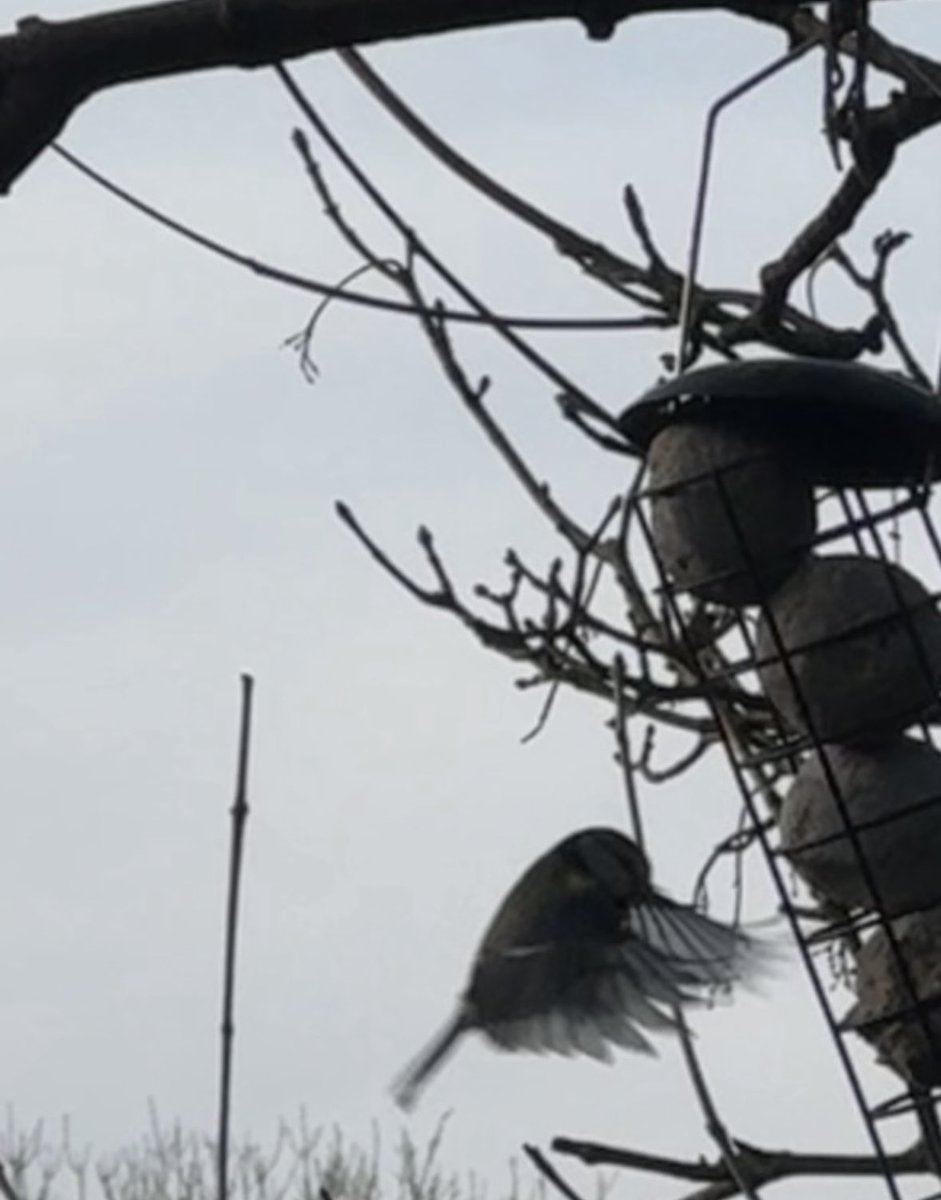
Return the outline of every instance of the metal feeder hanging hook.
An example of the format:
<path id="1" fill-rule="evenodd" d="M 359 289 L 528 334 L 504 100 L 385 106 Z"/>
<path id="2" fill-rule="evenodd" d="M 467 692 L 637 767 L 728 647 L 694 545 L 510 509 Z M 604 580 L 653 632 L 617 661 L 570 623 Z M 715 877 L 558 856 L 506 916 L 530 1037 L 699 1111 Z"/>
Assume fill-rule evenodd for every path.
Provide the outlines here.
<path id="1" fill-rule="evenodd" d="M 676 374 L 681 374 L 685 369 L 687 361 L 688 339 L 693 297 L 698 267 L 716 131 L 719 118 L 725 110 L 758 86 L 804 56 L 821 41 L 821 34 L 814 34 L 721 95 L 709 108 L 704 128 L 699 173 L 695 197 L 686 269 L 681 296 L 679 318 L 679 338 L 676 359 Z"/>

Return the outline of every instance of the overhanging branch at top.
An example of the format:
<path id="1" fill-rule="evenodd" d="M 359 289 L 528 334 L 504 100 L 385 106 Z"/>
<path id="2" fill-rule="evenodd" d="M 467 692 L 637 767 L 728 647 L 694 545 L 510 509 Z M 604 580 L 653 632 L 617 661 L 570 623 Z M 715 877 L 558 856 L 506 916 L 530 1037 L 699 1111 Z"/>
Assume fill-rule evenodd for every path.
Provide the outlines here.
<path id="1" fill-rule="evenodd" d="M 77 107 L 93 95 L 114 85 L 222 67 L 254 68 L 328 49 L 527 21 L 568 18 L 578 21 L 592 38 L 607 38 L 621 20 L 644 13 L 723 9 L 768 20 L 771 13 L 794 12 L 794 0 L 461 0 L 447 4 L 439 0 L 170 0 L 160 3 L 53 22 L 29 16 L 19 22 L 16 32 L 0 37 L 0 194 L 5 194 L 23 171 L 59 133 Z"/>

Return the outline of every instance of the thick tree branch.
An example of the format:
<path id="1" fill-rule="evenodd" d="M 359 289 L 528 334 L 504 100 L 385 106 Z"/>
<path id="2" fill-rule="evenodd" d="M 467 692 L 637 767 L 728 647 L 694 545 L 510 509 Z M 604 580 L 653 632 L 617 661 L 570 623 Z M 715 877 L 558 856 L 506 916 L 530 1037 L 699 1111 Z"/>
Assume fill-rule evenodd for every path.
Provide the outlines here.
<path id="1" fill-rule="evenodd" d="M 53 23 L 34 17 L 23 18 L 14 33 L 0 37 L 0 194 L 6 193 L 18 177 L 64 127 L 74 110 L 92 95 L 119 84 L 225 67 L 255 68 L 325 50 L 466 29 L 566 17 L 580 22 L 593 38 L 609 37 L 618 23 L 631 16 L 664 10 L 719 9 L 730 7 L 721 0 L 461 0 L 461 4 L 444 4 L 437 0 L 227 0 L 170 0 Z"/>

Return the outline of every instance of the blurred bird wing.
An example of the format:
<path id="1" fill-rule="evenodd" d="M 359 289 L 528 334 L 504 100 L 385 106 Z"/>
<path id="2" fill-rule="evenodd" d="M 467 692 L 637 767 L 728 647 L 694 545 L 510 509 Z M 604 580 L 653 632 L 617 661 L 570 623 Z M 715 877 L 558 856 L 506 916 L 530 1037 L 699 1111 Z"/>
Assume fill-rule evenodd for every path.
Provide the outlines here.
<path id="1" fill-rule="evenodd" d="M 627 925 L 636 938 L 648 947 L 659 960 L 663 971 L 670 972 L 676 981 L 691 986 L 721 986 L 730 984 L 743 976 L 755 962 L 757 948 L 751 939 L 730 926 L 717 922 L 691 908 L 658 895 L 654 900 L 631 907 L 626 916 Z"/>
<path id="2" fill-rule="evenodd" d="M 673 1028 L 676 1023 L 674 1018 L 665 1014 L 657 1005 L 665 1005 L 669 1011 L 678 1006 L 698 1003 L 697 997 L 684 989 L 692 983 L 685 971 L 677 969 L 671 962 L 638 938 L 633 937 L 621 943 L 612 953 L 608 986 L 617 996 L 618 1009 L 651 1028 L 660 1029 Z"/>
<path id="3" fill-rule="evenodd" d="M 602 949 L 593 960 L 584 964 L 582 971 L 568 979 L 564 988 L 557 997 L 557 1007 L 573 1013 L 594 1013 L 609 1011 L 654 1029 L 662 1029 L 673 1026 L 675 1022 L 659 1010 L 651 1001 L 672 1005 L 691 1002 L 694 998 L 684 993 L 681 986 L 692 981 L 678 975 L 658 954 L 636 938 Z M 554 956 L 565 956 L 565 948 L 546 942 L 541 945 L 510 947 L 489 956 L 492 961 L 543 960 L 551 967 Z"/>
<path id="4" fill-rule="evenodd" d="M 653 1053 L 652 1047 L 640 1034 L 629 1029 L 624 1033 L 618 1024 L 617 1030 L 603 1031 L 597 1021 L 584 1015 L 556 1009 L 526 1018 L 499 1023 L 487 1028 L 486 1032 L 491 1041 L 500 1048 L 511 1051 L 525 1050 L 537 1053 L 553 1052 L 567 1056 L 577 1053 L 583 1053 L 601 1062 L 610 1063 L 614 1058 L 605 1039 L 639 1050 Z"/>
<path id="5" fill-rule="evenodd" d="M 514 1014 L 512 1000 L 505 1015 L 480 1022 L 483 1033 L 502 1049 L 564 1054 L 582 1053 L 608 1063 L 612 1058 L 608 1042 L 636 1052 L 652 1054 L 656 1052 L 639 1027 L 660 1031 L 675 1029 L 675 1020 L 657 1005 L 688 1004 L 695 999 L 685 993 L 673 972 L 660 961 L 659 957 L 635 937 L 626 942 L 606 947 L 587 957 L 585 945 L 564 947 L 554 944 L 513 947 L 487 956 L 498 971 L 500 961 L 522 965 L 529 959 L 535 972 L 545 971 L 547 980 L 555 979 L 556 991 L 546 996 L 546 1006 L 527 1011 L 523 1002 Z M 512 993 L 522 1001 L 527 991 L 525 977 L 518 980 L 519 990 Z"/>

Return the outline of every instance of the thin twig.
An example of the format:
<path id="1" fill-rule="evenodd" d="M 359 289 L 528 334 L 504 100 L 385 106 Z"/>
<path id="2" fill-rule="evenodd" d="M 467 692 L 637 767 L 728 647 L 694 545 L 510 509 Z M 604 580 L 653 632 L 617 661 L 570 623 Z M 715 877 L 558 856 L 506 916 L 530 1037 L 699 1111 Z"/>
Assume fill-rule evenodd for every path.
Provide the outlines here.
<path id="1" fill-rule="evenodd" d="M 491 381 L 485 376 L 475 386 L 471 384 L 453 352 L 448 332 L 441 321 L 434 318 L 420 317 L 420 323 L 437 357 L 446 377 L 491 444 L 522 486 L 525 492 L 558 532 L 578 550 L 591 545 L 591 534 L 570 517 L 564 508 L 555 501 L 547 484 L 541 482 L 533 475 L 524 459 L 483 401 Z M 403 277 L 403 287 L 412 299 L 421 302 L 422 296 L 413 275 Z"/>
<path id="2" fill-rule="evenodd" d="M 930 390 L 933 384 L 928 374 L 917 360 L 903 332 L 893 307 L 888 299 L 886 279 L 890 257 L 907 242 L 910 237 L 909 233 L 886 230 L 873 241 L 875 261 L 872 273 L 868 276 L 860 270 L 846 251 L 836 242 L 822 261 L 832 262 L 842 269 L 851 281 L 868 296 L 876 312 L 882 321 L 885 334 L 895 349 L 909 377 L 917 383 Z"/>
<path id="3" fill-rule="evenodd" d="M 646 853 L 646 848 L 641 811 L 631 755 L 628 730 L 628 716 L 625 703 L 625 675 L 626 671 L 623 656 L 618 652 L 614 657 L 612 670 L 614 690 L 615 712 L 615 734 L 618 751 L 618 758 L 624 783 L 632 836 L 642 853 Z"/>
<path id="4" fill-rule="evenodd" d="M 115 182 L 60 144 L 56 143 L 49 148 L 81 174 L 124 204 L 179 237 L 257 276 L 288 287 L 357 306 L 380 310 L 391 314 L 413 317 L 418 315 L 410 304 L 347 289 L 276 267 L 235 249 L 169 215 Z M 632 317 L 602 318 L 546 317 L 506 314 L 483 315 L 475 311 L 444 309 L 444 319 L 458 323 L 473 325 L 490 325 L 494 320 L 508 328 L 568 332 L 608 332 L 650 327 L 647 319 Z"/>
<path id="5" fill-rule="evenodd" d="M 700 1105 L 707 1131 L 716 1144 L 729 1175 L 736 1183 L 738 1193 L 750 1200 L 758 1200 L 758 1193 L 737 1152 L 737 1147 L 720 1117 L 693 1044 L 692 1037 L 682 1009 L 676 1004 L 674 1011 L 680 1043 L 689 1076 Z"/>
<path id="6" fill-rule="evenodd" d="M 738 863 L 745 851 L 758 841 L 762 831 L 769 834 L 777 824 L 771 819 L 762 822 L 760 828 L 753 825 L 743 828 L 743 820 L 740 816 L 739 826 L 734 832 L 716 844 L 712 849 L 698 875 L 693 888 L 693 903 L 699 905 L 705 901 L 708 877 L 718 861 L 724 856 L 734 855 Z"/>
<path id="7" fill-rule="evenodd" d="M 235 978 L 239 896 L 245 826 L 249 810 L 247 797 L 254 679 L 244 673 L 241 677 L 241 712 L 235 797 L 231 812 L 231 839 L 226 914 L 221 1038 L 222 1042 L 218 1129 L 217 1200 L 228 1200 L 228 1170 L 234 1025 Z"/>
<path id="8" fill-rule="evenodd" d="M 7 1174 L 4 1164 L 0 1161 L 0 1194 L 4 1200 L 20 1200 Z"/>
<path id="9" fill-rule="evenodd" d="M 314 383 L 320 374 L 320 370 L 313 358 L 311 349 L 316 328 L 322 316 L 335 298 L 326 295 L 315 306 L 303 329 L 285 339 L 283 345 L 297 352 L 302 374 L 307 382 Z M 366 262 L 348 273 L 342 278 L 337 286 L 342 288 L 357 278 L 374 270 L 374 263 Z"/>
<path id="10" fill-rule="evenodd" d="M 561 687 L 560 680 L 555 680 L 550 686 L 539 712 L 535 723 L 520 739 L 520 744 L 529 744 L 545 729 Z"/>
<path id="11" fill-rule="evenodd" d="M 338 500 L 335 504 L 335 510 L 338 516 L 347 526 L 366 549 L 372 558 L 389 574 L 417 599 L 426 604 L 437 607 L 447 606 L 451 598 L 443 592 L 422 587 L 393 562 L 363 528 L 347 504 Z"/>
<path id="12" fill-rule="evenodd" d="M 704 737 L 697 739 L 690 750 L 686 751 L 664 767 L 654 767 L 651 761 L 655 740 L 652 735 L 655 727 L 651 726 L 640 758 L 637 764 L 637 769 L 644 779 L 655 784 L 662 783 L 679 776 L 689 769 L 715 744 L 717 739 Z"/>
<path id="13" fill-rule="evenodd" d="M 301 129 L 295 129 L 292 134 L 292 143 L 300 156 L 306 173 L 324 208 L 324 212 L 354 253 L 393 282 L 397 282 L 401 272 L 406 269 L 402 264 L 378 255 L 345 217 L 339 204 L 327 184 L 320 166 L 314 158 L 307 137 Z"/>
<path id="14" fill-rule="evenodd" d="M 513 552 L 507 553 L 511 569 L 511 588 L 500 595 L 478 583 L 474 592 L 497 606 L 504 618 L 504 628 L 483 619 L 463 603 L 454 590 L 427 530 L 419 530 L 419 541 L 439 585 L 436 589 L 420 585 L 396 564 L 364 530 L 346 504 L 338 503 L 335 510 L 378 565 L 420 602 L 455 615 L 486 647 L 510 659 L 531 663 L 538 673 L 534 678 L 517 681 L 517 687 L 554 686 L 558 681 L 610 701 L 612 692 L 611 672 L 607 665 L 589 651 L 568 620 L 555 629 L 555 639 L 549 637 L 546 628 L 529 619 L 520 619 L 514 610 L 521 581 L 528 581 L 537 591 L 554 592 L 557 598 L 567 598 L 556 571 L 553 582 L 539 579 L 521 563 Z M 629 703 L 625 694 L 625 713 L 644 712 L 649 718 L 684 731 L 713 739 L 717 736 L 716 723 L 709 717 L 698 717 L 676 709 L 676 704 L 701 699 L 702 685 L 681 675 L 678 684 L 660 684 L 645 673 L 624 675 L 624 685 L 634 693 Z M 750 698 L 730 685 L 716 684 L 715 695 L 737 705 L 747 706 Z M 586 611 L 578 619 L 591 630 L 597 624 Z M 763 708 L 756 708 L 756 718 L 761 720 Z M 572 646 L 573 654 L 565 653 L 565 644 Z M 638 649 L 644 644 L 639 639 L 634 647 Z"/>
<path id="15" fill-rule="evenodd" d="M 537 1147 L 530 1144 L 524 1144 L 523 1149 L 527 1156 L 541 1174 L 568 1200 L 583 1200 L 578 1192 L 568 1184 L 557 1170 L 548 1160 Z"/>
<path id="16" fill-rule="evenodd" d="M 569 378 L 554 364 L 499 318 L 445 263 L 401 216 L 397 210 L 346 149 L 338 137 L 329 127 L 284 64 L 277 64 L 274 69 L 289 95 L 324 142 L 368 198 L 405 240 L 411 251 L 422 258 L 469 307 L 486 319 L 491 328 L 540 374 L 564 391 L 578 396 L 581 404 L 602 424 L 609 426 L 614 433 L 620 432 L 616 419 Z"/>
<path id="17" fill-rule="evenodd" d="M 615 276 L 631 272 L 631 265 L 591 239 L 541 210 L 494 179 L 450 145 L 399 96 L 359 50 L 344 47 L 336 52 L 341 61 L 373 98 L 430 154 L 440 163 L 455 173 L 461 180 L 501 208 L 550 239 L 561 253 L 580 259 L 601 259 L 607 262 L 606 282 L 611 284 Z"/>

